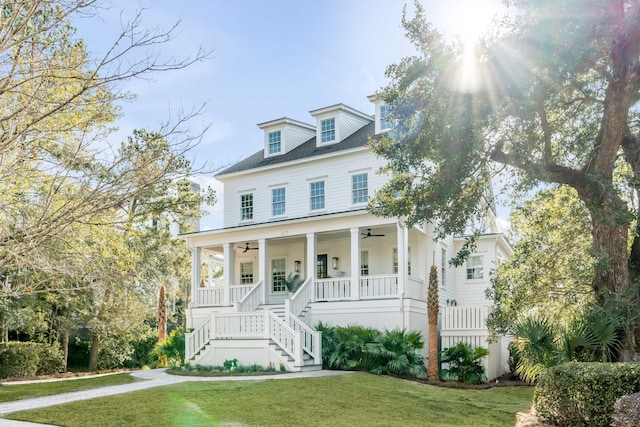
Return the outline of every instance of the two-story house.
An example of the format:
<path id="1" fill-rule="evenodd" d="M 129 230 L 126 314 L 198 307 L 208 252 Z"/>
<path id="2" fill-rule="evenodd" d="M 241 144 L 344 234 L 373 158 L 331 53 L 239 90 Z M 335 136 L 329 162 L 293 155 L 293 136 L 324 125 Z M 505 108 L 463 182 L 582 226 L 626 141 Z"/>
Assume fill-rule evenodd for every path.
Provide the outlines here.
<path id="1" fill-rule="evenodd" d="M 320 322 L 336 325 L 358 324 L 381 329 L 402 328 L 421 331 L 427 342 L 428 334 L 426 295 L 429 270 L 432 264 L 438 265 L 442 311 L 441 333 L 443 347 L 463 339 L 487 347 L 484 323 L 489 304 L 483 293 L 489 285 L 489 271 L 497 261 L 509 257 L 510 248 L 504 236 L 498 233 L 490 215 L 488 233 L 480 237 L 476 250 L 464 267 L 454 268 L 447 263 L 464 242 L 463 238 L 451 237 L 442 241 L 434 241 L 433 226 L 407 227 L 399 219 L 375 217 L 366 210 L 367 202 L 387 178 L 377 172 L 384 163 L 366 147 L 369 139 L 389 130 L 393 124 L 386 120 L 387 107 L 372 95 L 375 114 L 371 116 L 342 104 L 310 111 L 314 125 L 286 118 L 257 124 L 264 132 L 263 149 L 216 175 L 224 186 L 224 226 L 220 229 L 182 235 L 193 254 L 192 299 L 188 314 L 187 359 L 191 364 L 220 365 L 227 359 L 237 359 L 243 364 L 284 364 L 288 370 L 321 368 L 320 335 L 313 326 Z M 223 286 L 201 286 L 201 265 L 207 256 L 223 256 Z M 287 290 L 287 279 L 297 274 L 304 282 L 293 294 Z M 488 376 L 499 375 L 505 357 L 499 354 Z"/>

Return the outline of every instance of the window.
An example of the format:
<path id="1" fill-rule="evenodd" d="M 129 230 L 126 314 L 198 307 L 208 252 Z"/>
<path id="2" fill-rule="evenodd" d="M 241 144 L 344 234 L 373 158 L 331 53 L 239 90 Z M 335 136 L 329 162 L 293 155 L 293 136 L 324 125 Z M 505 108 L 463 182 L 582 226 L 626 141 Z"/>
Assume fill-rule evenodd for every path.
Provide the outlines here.
<path id="1" fill-rule="evenodd" d="M 268 133 L 268 148 L 269 154 L 279 153 L 281 150 L 281 131 L 274 131 L 276 132 L 272 132 Z"/>
<path id="2" fill-rule="evenodd" d="M 393 263 L 393 274 L 398 274 L 398 250 L 397 248 L 393 248 L 393 257 L 392 255 Z"/>
<path id="3" fill-rule="evenodd" d="M 323 120 L 321 122 L 321 142 L 330 142 L 335 140 L 335 118 Z"/>
<path id="4" fill-rule="evenodd" d="M 479 279 L 483 279 L 483 255 L 477 255 L 475 256 L 470 256 L 467 261 L 467 280 Z"/>
<path id="5" fill-rule="evenodd" d="M 272 216 L 285 215 L 285 188 L 278 188 L 272 190 Z"/>
<path id="6" fill-rule="evenodd" d="M 324 181 L 319 181 L 310 183 L 310 202 L 311 210 L 325 209 L 325 200 Z"/>
<path id="7" fill-rule="evenodd" d="M 407 254 L 407 274 L 410 275 L 411 275 L 411 247 L 408 247 Z"/>
<path id="8" fill-rule="evenodd" d="M 365 174 L 352 175 L 352 204 L 368 203 L 368 177 L 366 173 Z"/>
<path id="9" fill-rule="evenodd" d="M 383 130 L 387 130 L 392 128 L 393 127 L 393 123 L 390 119 L 389 121 L 389 116 L 391 112 L 391 107 L 387 105 L 382 105 L 380 108 L 380 129 Z"/>
<path id="10" fill-rule="evenodd" d="M 447 258 L 446 249 L 442 248 L 441 251 L 441 285 L 444 289 L 446 286 L 446 276 Z"/>
<path id="11" fill-rule="evenodd" d="M 253 193 L 248 193 L 250 194 L 245 194 L 241 195 L 241 220 L 249 220 L 253 219 Z"/>
<path id="12" fill-rule="evenodd" d="M 360 270 L 360 275 L 365 276 L 369 275 L 369 255 L 368 251 L 361 251 Z"/>
<path id="13" fill-rule="evenodd" d="M 285 259 L 273 259 L 272 262 L 272 286 L 273 292 L 281 292 L 286 291 L 285 276 Z"/>
<path id="14" fill-rule="evenodd" d="M 253 262 L 244 262 L 240 263 L 240 278 L 241 284 L 253 284 Z"/>

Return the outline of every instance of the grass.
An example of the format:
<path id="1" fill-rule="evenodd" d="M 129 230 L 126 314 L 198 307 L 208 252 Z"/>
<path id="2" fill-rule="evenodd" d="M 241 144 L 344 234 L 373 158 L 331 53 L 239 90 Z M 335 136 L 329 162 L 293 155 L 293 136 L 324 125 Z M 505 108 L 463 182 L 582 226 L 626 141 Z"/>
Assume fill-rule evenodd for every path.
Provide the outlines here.
<path id="1" fill-rule="evenodd" d="M 10 419 L 70 426 L 119 426 L 123 425 L 148 426 L 212 426 L 223 425 L 246 426 L 428 426 L 514 426 L 516 412 L 527 410 L 532 400 L 533 387 L 499 387 L 486 390 L 468 390 L 441 388 L 384 376 L 374 376 L 363 372 L 334 377 L 282 380 L 205 382 L 191 382 L 35 410 L 10 414 Z"/>
<path id="2" fill-rule="evenodd" d="M 90 378 L 67 380 L 29 384 L 20 384 L 0 386 L 0 402 L 8 402 L 27 398 L 45 396 L 94 388 L 115 385 L 130 383 L 138 380 L 125 373 Z"/>

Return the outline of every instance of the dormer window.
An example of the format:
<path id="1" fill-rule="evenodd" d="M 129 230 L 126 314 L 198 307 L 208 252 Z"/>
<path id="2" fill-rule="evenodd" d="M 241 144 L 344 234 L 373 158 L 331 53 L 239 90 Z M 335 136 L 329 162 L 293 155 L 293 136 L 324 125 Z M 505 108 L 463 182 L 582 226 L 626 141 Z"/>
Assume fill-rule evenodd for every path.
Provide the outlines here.
<path id="1" fill-rule="evenodd" d="M 321 142 L 325 143 L 326 142 L 330 142 L 334 141 L 336 137 L 335 132 L 335 118 L 326 119 L 321 121 Z"/>
<path id="2" fill-rule="evenodd" d="M 268 148 L 269 154 L 273 154 L 280 153 L 281 151 L 281 131 L 277 131 L 268 133 Z"/>
<path id="3" fill-rule="evenodd" d="M 381 105 L 380 108 L 380 129 L 381 131 L 385 131 L 391 129 L 393 126 L 393 122 L 390 117 L 391 109 L 391 107 L 387 105 Z"/>

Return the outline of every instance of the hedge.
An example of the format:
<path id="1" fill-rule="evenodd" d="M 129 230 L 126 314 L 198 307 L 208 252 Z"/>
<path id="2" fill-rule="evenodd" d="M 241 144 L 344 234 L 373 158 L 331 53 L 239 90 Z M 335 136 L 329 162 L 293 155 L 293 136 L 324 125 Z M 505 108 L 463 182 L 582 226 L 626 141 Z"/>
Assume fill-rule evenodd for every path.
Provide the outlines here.
<path id="1" fill-rule="evenodd" d="M 635 362 L 627 363 L 579 363 L 571 362 L 547 369 L 539 376 L 538 381 L 534 394 L 534 403 L 535 409 L 539 416 L 548 422 L 561 426 L 574 426 L 579 425 L 604 427 L 610 425 L 616 400 L 623 396 L 635 393 L 640 391 L 640 363 Z"/>
<path id="2" fill-rule="evenodd" d="M 65 368 L 63 354 L 61 350 L 56 346 L 43 343 L 25 342 L 10 342 L 7 347 L 0 346 L 0 378 L 19 377 L 30 377 L 38 375 L 46 375 L 58 372 L 62 372 Z"/>

